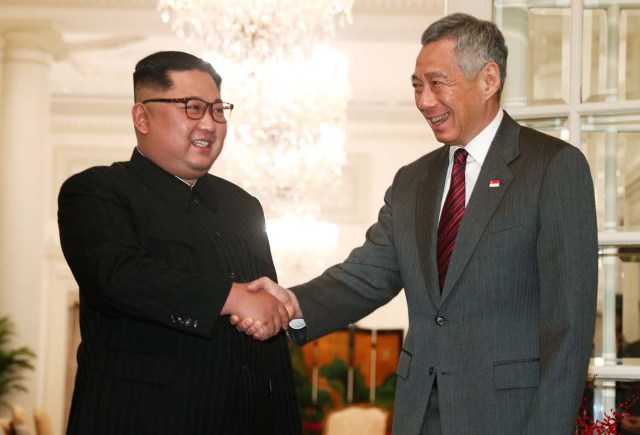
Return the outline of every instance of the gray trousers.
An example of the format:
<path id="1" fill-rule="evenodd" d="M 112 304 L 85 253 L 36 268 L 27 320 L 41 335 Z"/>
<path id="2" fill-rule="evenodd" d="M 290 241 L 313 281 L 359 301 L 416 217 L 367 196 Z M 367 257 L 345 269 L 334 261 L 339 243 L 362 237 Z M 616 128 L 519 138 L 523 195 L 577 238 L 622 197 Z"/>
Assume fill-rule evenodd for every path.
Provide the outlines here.
<path id="1" fill-rule="evenodd" d="M 432 389 L 429 399 L 428 405 L 425 418 L 421 432 L 421 435 L 441 435 L 442 432 L 441 427 L 439 411 L 438 390 L 436 389 Z"/>

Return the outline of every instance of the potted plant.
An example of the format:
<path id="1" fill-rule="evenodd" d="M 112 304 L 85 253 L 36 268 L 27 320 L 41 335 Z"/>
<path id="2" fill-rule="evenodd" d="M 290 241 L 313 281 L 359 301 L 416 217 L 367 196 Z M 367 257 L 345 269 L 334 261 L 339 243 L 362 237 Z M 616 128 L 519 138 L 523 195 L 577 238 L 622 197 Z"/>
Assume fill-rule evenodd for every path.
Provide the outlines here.
<path id="1" fill-rule="evenodd" d="M 26 370 L 33 370 L 32 362 L 36 355 L 32 350 L 27 347 L 22 347 L 14 349 L 10 348 L 10 341 L 15 334 L 14 326 L 9 317 L 0 317 L 0 408 L 11 406 L 6 401 L 6 397 L 10 392 L 21 391 L 27 391 L 22 382 L 24 380 L 23 373 Z"/>

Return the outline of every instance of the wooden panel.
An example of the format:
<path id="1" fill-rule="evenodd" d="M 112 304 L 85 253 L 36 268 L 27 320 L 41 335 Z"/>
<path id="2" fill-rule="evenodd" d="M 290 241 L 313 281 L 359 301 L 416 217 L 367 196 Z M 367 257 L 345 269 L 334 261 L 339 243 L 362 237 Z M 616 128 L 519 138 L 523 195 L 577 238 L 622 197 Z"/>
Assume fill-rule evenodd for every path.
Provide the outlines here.
<path id="1" fill-rule="evenodd" d="M 324 416 L 331 410 L 342 408 L 352 403 L 373 403 L 390 411 L 390 422 L 392 418 L 396 381 L 396 370 L 402 344 L 403 334 L 402 329 L 384 330 L 373 330 L 351 327 L 331 334 L 312 342 L 301 348 L 292 347 L 292 359 L 295 372 L 298 397 L 301 404 L 303 423 L 306 435 L 321 433 Z"/>

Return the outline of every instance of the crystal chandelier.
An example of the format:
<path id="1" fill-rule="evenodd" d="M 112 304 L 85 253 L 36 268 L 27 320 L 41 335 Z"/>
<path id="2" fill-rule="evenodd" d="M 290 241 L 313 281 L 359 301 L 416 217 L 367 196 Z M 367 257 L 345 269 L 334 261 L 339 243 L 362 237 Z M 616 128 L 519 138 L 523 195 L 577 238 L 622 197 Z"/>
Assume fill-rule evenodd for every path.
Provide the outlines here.
<path id="1" fill-rule="evenodd" d="M 320 219 L 322 197 L 339 183 L 346 160 L 344 149 L 346 110 L 350 95 L 346 56 L 323 43 L 334 37 L 335 25 L 351 21 L 352 0 L 158 0 L 158 8 L 162 18 L 177 34 L 205 53 L 203 57 L 210 61 L 223 78 L 223 96 L 236 105 L 228 131 L 223 159 L 215 165 L 224 168 L 225 176 L 259 198 L 264 206 L 275 263 L 292 282 L 300 281 L 318 273 L 337 244 L 338 226 Z"/>
<path id="2" fill-rule="evenodd" d="M 237 108 L 230 124 L 225 153 L 229 159 L 228 175 L 246 189 L 261 198 L 271 216 L 281 216 L 293 213 L 317 213 L 317 202 L 339 179 L 346 161 L 344 149 L 346 110 L 351 91 L 347 78 L 347 60 L 343 53 L 328 46 L 316 46 L 310 59 L 297 56 L 284 60 L 273 60 L 265 63 L 257 71 L 247 71 L 240 65 L 219 60 L 214 63 L 224 78 L 223 87 L 225 95 L 232 95 Z"/>
<path id="3" fill-rule="evenodd" d="M 289 283 L 304 281 L 322 271 L 337 244 L 339 233 L 337 225 L 322 220 L 320 201 L 339 187 L 342 171 L 346 164 L 345 139 L 346 108 L 351 92 L 347 77 L 347 59 L 341 52 L 327 46 L 317 46 L 309 58 L 297 56 L 284 60 L 267 61 L 254 71 L 246 70 L 243 65 L 219 59 L 213 62 L 223 78 L 223 93 L 237 103 L 233 118 L 229 124 L 223 159 L 225 176 L 261 199 L 267 218 L 267 230 L 272 244 L 274 261 Z"/>
<path id="4" fill-rule="evenodd" d="M 168 23 L 176 34 L 190 43 L 224 55 L 234 61 L 242 61 L 250 57 L 259 61 L 286 57 L 299 51 L 308 49 L 318 42 L 325 42 L 334 36 L 336 23 L 340 25 L 351 22 L 351 11 L 353 0 L 159 0 L 157 6 L 163 22 Z"/>

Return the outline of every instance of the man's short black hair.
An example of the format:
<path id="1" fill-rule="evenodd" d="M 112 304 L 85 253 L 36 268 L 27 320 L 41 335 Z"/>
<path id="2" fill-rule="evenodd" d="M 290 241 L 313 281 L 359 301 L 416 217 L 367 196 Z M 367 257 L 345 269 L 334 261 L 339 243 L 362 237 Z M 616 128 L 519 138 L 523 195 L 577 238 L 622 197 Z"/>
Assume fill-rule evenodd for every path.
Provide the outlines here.
<path id="1" fill-rule="evenodd" d="M 159 51 L 144 58 L 137 63 L 133 76 L 134 93 L 134 97 L 137 102 L 137 90 L 143 87 L 160 90 L 166 90 L 172 87 L 173 83 L 169 76 L 169 72 L 174 71 L 183 71 L 198 70 L 209 74 L 213 79 L 219 91 L 220 89 L 222 80 L 211 64 L 204 60 L 188 53 L 179 51 Z"/>

